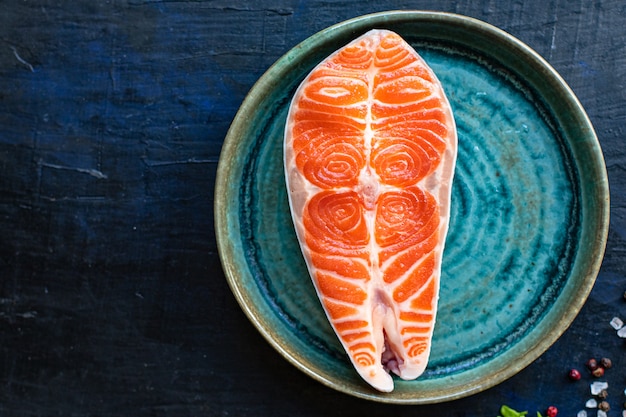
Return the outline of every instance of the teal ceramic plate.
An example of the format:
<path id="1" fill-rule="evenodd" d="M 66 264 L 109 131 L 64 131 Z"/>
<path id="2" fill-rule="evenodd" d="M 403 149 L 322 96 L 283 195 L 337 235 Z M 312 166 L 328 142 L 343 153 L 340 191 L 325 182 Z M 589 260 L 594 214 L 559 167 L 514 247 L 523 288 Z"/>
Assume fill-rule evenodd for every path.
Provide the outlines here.
<path id="1" fill-rule="evenodd" d="M 224 270 L 232 291 L 246 314 L 270 344 L 298 368 L 324 384 L 354 396 L 389 403 L 432 403 L 463 397 L 488 388 L 514 375 L 544 352 L 568 327 L 585 301 L 596 277 L 605 248 L 609 211 L 607 176 L 601 150 L 591 124 L 576 97 L 556 72 L 537 54 L 512 36 L 483 22 L 453 14 L 403 11 L 368 15 L 339 24 L 310 37 L 283 56 L 260 78 L 243 103 L 225 139 L 218 170 L 215 200 L 217 237 Z M 374 391 L 355 372 L 325 318 L 309 278 L 291 223 L 283 175 L 282 146 L 285 119 L 292 94 L 308 72 L 326 56 L 373 27 L 394 30 L 406 39 L 431 66 L 443 84 L 454 111 L 459 137 L 459 152 L 453 188 L 450 229 L 444 254 L 439 309 L 428 370 L 416 381 L 396 381 L 396 389 L 388 395 Z"/>

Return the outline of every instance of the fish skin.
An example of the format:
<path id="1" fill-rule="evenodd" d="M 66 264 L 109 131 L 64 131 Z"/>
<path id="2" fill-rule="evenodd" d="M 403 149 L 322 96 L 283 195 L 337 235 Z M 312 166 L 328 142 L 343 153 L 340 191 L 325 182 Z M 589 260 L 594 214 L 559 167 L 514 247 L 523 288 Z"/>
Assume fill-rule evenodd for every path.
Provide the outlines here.
<path id="1" fill-rule="evenodd" d="M 375 29 L 368 32 L 332 54 L 311 71 L 296 91 L 289 110 L 284 137 L 284 161 L 290 208 L 297 237 L 315 289 L 329 321 L 356 370 L 365 381 L 379 391 L 390 392 L 395 388 L 391 372 L 406 380 L 416 379 L 424 372 L 429 358 L 438 302 L 442 257 L 449 221 L 451 189 L 457 153 L 457 135 L 451 108 L 440 83 L 434 73 L 412 47 L 393 31 Z"/>

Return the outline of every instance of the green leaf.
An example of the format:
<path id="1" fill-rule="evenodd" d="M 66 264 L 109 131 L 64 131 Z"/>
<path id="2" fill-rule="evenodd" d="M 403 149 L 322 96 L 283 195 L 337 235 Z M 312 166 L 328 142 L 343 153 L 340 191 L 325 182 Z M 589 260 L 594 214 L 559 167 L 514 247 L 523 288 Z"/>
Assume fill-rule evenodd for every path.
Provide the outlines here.
<path id="1" fill-rule="evenodd" d="M 519 412 L 505 405 L 503 405 L 500 410 L 501 417 L 523 417 L 529 412 L 525 411 Z"/>

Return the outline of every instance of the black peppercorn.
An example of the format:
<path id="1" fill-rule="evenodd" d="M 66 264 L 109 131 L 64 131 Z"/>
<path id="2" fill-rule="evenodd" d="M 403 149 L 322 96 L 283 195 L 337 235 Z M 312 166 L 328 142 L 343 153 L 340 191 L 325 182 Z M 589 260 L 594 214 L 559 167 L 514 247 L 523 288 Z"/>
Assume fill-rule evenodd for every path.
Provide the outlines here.
<path id="1" fill-rule="evenodd" d="M 598 364 L 596 360 L 596 359 L 591 358 L 593 359 L 589 359 L 586 365 L 589 370 L 592 371 L 596 370 L 598 368 Z"/>
<path id="2" fill-rule="evenodd" d="M 610 410 L 610 406 L 608 402 L 607 401 L 603 401 L 598 404 L 598 409 L 599 409 L 606 412 Z"/>
<path id="3" fill-rule="evenodd" d="M 598 398 L 604 400 L 608 397 L 608 391 L 605 389 L 604 389 L 598 394 Z"/>
<path id="4" fill-rule="evenodd" d="M 600 362 L 600 366 L 604 367 L 603 368 L 607 369 L 611 368 L 612 364 L 612 361 L 608 358 L 602 358 Z"/>

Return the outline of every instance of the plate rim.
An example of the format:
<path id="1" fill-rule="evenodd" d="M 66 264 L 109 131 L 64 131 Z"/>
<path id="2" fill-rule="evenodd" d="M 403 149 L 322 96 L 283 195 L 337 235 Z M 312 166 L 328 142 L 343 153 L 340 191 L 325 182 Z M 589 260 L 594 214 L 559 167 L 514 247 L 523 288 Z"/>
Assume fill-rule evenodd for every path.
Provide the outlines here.
<path id="1" fill-rule="evenodd" d="M 233 120 L 223 143 L 216 174 L 214 208 L 215 231 L 220 259 L 227 282 L 239 305 L 257 330 L 281 355 L 297 368 L 327 386 L 341 392 L 365 399 L 386 403 L 409 404 L 427 404 L 453 400 L 472 395 L 490 388 L 508 379 L 529 365 L 548 349 L 568 328 L 580 311 L 593 287 L 604 255 L 608 233 L 610 204 L 606 168 L 599 142 L 590 120 L 575 94 L 559 74 L 544 58 L 523 42 L 505 31 L 478 19 L 449 12 L 414 10 L 390 10 L 360 16 L 337 23 L 310 36 L 292 48 L 270 66 L 252 87 L 242 103 Z M 273 77 L 287 70 L 290 62 L 296 60 L 297 56 L 321 43 L 330 42 L 339 34 L 352 33 L 353 38 L 368 29 L 388 24 L 415 23 L 421 22 L 448 26 L 464 31 L 470 30 L 497 42 L 499 47 L 510 54 L 522 54 L 519 64 L 538 71 L 535 80 L 523 79 L 534 86 L 538 83 L 548 83 L 551 88 L 567 98 L 568 111 L 561 115 L 552 114 L 560 124 L 566 124 L 571 116 L 585 133 L 584 141 L 592 151 L 586 164 L 595 174 L 595 190 L 589 203 L 586 186 L 580 184 L 581 200 L 581 236 L 585 230 L 586 203 L 598 207 L 592 214 L 591 220 L 597 225 L 595 239 L 587 244 L 593 251 L 593 255 L 582 260 L 576 259 L 575 267 L 583 271 L 582 285 L 576 286 L 574 291 L 566 286 L 563 291 L 570 290 L 571 307 L 562 312 L 552 307 L 540 322 L 558 323 L 558 330 L 534 342 L 532 346 L 517 355 L 515 364 L 508 366 L 500 363 L 499 371 L 450 390 L 440 390 L 435 394 L 411 396 L 394 396 L 394 392 L 385 394 L 367 390 L 356 392 L 348 387 L 317 372 L 287 347 L 279 335 L 272 333 L 271 324 L 259 314 L 245 290 L 238 281 L 239 271 L 232 260 L 240 255 L 242 248 L 239 242 L 230 240 L 229 231 L 239 234 L 238 224 L 229 218 L 230 208 L 238 204 L 238 197 L 231 195 L 227 192 L 233 166 L 230 158 L 239 154 L 242 125 L 248 121 L 248 113 L 259 107 L 262 98 L 255 96 L 254 92 L 271 87 Z M 494 359 L 488 365 L 501 361 L 512 354 L 506 354 Z M 580 155 L 573 155 L 572 159 L 578 168 L 581 162 Z M 566 142 L 571 145 L 569 135 L 563 135 Z M 456 44 L 466 44 L 451 36 Z M 473 46 L 476 41 L 466 43 Z"/>

